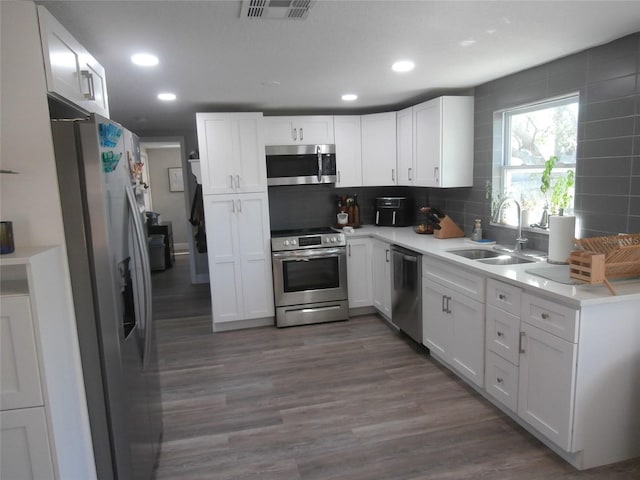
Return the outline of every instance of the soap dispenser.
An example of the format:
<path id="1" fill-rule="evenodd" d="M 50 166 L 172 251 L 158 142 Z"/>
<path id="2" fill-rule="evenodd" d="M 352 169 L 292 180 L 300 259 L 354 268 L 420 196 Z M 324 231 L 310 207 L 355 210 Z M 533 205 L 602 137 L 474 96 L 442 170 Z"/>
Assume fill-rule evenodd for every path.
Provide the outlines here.
<path id="1" fill-rule="evenodd" d="M 482 240 L 482 232 L 481 219 L 475 219 L 475 223 L 471 236 L 471 240 L 476 241 L 478 241 L 477 242 Z"/>

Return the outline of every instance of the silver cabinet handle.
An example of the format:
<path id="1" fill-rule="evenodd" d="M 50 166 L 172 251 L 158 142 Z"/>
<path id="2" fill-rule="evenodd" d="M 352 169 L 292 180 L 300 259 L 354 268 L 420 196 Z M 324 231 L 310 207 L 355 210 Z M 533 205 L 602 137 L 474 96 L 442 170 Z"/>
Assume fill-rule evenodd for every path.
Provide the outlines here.
<path id="1" fill-rule="evenodd" d="M 542 312 L 541 317 L 544 320 L 548 320 L 550 318 L 549 314 L 545 313 L 543 313 Z"/>
<path id="2" fill-rule="evenodd" d="M 232 209 L 232 213 L 236 213 L 235 201 L 233 199 L 231 202 Z"/>
<path id="3" fill-rule="evenodd" d="M 408 169 L 408 180 L 411 181 L 413 180 L 412 175 L 412 169 L 410 166 Z"/>
<path id="4" fill-rule="evenodd" d="M 294 141 L 297 141 L 297 129 L 293 128 L 292 131 L 292 137 Z"/>
<path id="5" fill-rule="evenodd" d="M 395 169 L 392 169 L 392 182 L 395 182 Z"/>
<path id="6" fill-rule="evenodd" d="M 436 184 L 439 184 L 439 167 L 434 167 L 434 180 Z"/>
<path id="7" fill-rule="evenodd" d="M 450 308 L 450 302 L 452 299 L 452 297 L 448 296 L 447 299 L 447 313 L 449 314 L 453 313 L 452 312 Z"/>
<path id="8" fill-rule="evenodd" d="M 237 200 L 238 204 L 238 213 L 241 213 L 242 211 L 242 209 L 241 200 Z"/>
<path id="9" fill-rule="evenodd" d="M 502 378 L 498 377 L 497 376 L 496 380 L 498 384 L 502 384 L 504 380 Z"/>
<path id="10" fill-rule="evenodd" d="M 522 354 L 526 353 L 524 347 L 524 342 L 526 335 L 527 334 L 523 331 L 521 332 L 520 333 L 520 345 L 519 352 Z"/>
<path id="11" fill-rule="evenodd" d="M 230 186 L 233 190 L 234 188 L 234 182 L 233 175 L 229 175 L 230 179 Z"/>
<path id="12" fill-rule="evenodd" d="M 348 256 L 351 257 L 351 245 L 348 245 Z"/>
<path id="13" fill-rule="evenodd" d="M 507 296 L 503 294 L 499 294 L 498 297 L 501 300 L 506 300 L 507 297 L 505 297 Z"/>
<path id="14" fill-rule="evenodd" d="M 390 262 L 390 258 L 389 253 L 390 255 L 390 250 L 388 249 L 385 250 L 386 262 L 388 263 Z"/>
<path id="15" fill-rule="evenodd" d="M 240 187 L 240 176 L 238 175 L 236 175 L 236 189 L 239 189 Z"/>
<path id="16" fill-rule="evenodd" d="M 498 331 L 496 332 L 498 337 L 503 337 L 504 335 L 505 334 L 501 331 Z"/>
<path id="17" fill-rule="evenodd" d="M 96 99 L 95 96 L 95 89 L 94 85 L 93 74 L 91 73 L 87 70 L 82 70 L 80 75 L 86 79 L 87 79 L 88 86 L 89 90 L 89 93 L 85 93 L 83 97 L 87 100 L 93 101 Z"/>
<path id="18" fill-rule="evenodd" d="M 298 129 L 300 130 L 300 141 L 303 141 L 303 130 L 302 128 Z"/>
<path id="19" fill-rule="evenodd" d="M 446 314 L 445 301 L 447 297 L 443 295 L 442 298 L 442 312 L 445 312 Z"/>

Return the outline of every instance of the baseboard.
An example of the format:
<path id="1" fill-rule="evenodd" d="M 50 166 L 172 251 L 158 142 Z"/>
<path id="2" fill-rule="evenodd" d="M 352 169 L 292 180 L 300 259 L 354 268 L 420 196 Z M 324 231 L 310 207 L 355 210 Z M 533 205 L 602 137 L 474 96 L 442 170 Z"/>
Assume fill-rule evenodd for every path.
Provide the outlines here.
<path id="1" fill-rule="evenodd" d="M 377 310 L 372 306 L 367 306 L 365 307 L 350 308 L 349 311 L 349 316 L 352 317 L 373 314 L 377 313 Z"/>
<path id="2" fill-rule="evenodd" d="M 174 241 L 174 251 L 184 251 L 189 252 L 189 244 L 185 242 L 186 243 L 175 243 Z"/>
<path id="3" fill-rule="evenodd" d="M 214 323 L 213 328 L 214 332 L 220 332 L 267 326 L 275 326 L 275 321 L 274 317 L 264 317 L 266 318 L 251 319 L 217 323 Z"/>

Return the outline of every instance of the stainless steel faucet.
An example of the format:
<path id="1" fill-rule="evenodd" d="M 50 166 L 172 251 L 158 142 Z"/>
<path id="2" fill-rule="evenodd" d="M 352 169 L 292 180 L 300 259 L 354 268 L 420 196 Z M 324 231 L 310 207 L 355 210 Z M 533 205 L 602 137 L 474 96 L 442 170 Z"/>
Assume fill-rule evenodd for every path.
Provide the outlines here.
<path id="1" fill-rule="evenodd" d="M 516 205 L 517 209 L 517 219 L 518 217 L 517 233 L 515 243 L 514 251 L 518 252 L 522 250 L 524 245 L 528 242 L 527 238 L 523 237 L 522 232 L 522 211 L 521 206 L 518 201 L 510 197 L 507 197 L 500 201 L 497 207 L 492 220 L 493 223 L 499 223 L 501 212 L 504 204 L 510 201 Z"/>

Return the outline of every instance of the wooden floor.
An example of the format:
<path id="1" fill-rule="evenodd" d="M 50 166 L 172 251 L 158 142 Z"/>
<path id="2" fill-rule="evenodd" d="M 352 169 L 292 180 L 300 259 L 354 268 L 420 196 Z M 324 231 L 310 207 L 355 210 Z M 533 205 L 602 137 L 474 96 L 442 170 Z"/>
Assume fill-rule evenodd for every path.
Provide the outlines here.
<path id="1" fill-rule="evenodd" d="M 640 479 L 640 459 L 582 472 L 575 470 L 408 340 L 393 333 L 378 316 L 357 317 L 345 322 L 279 329 L 270 327 L 213 334 L 203 286 L 190 287 L 172 280 L 189 283 L 187 256 L 178 258 L 176 268 L 154 275 L 164 415 L 164 439 L 157 472 L 157 480 L 226 479 L 294 480 L 337 479 L 351 480 L 486 479 Z"/>

